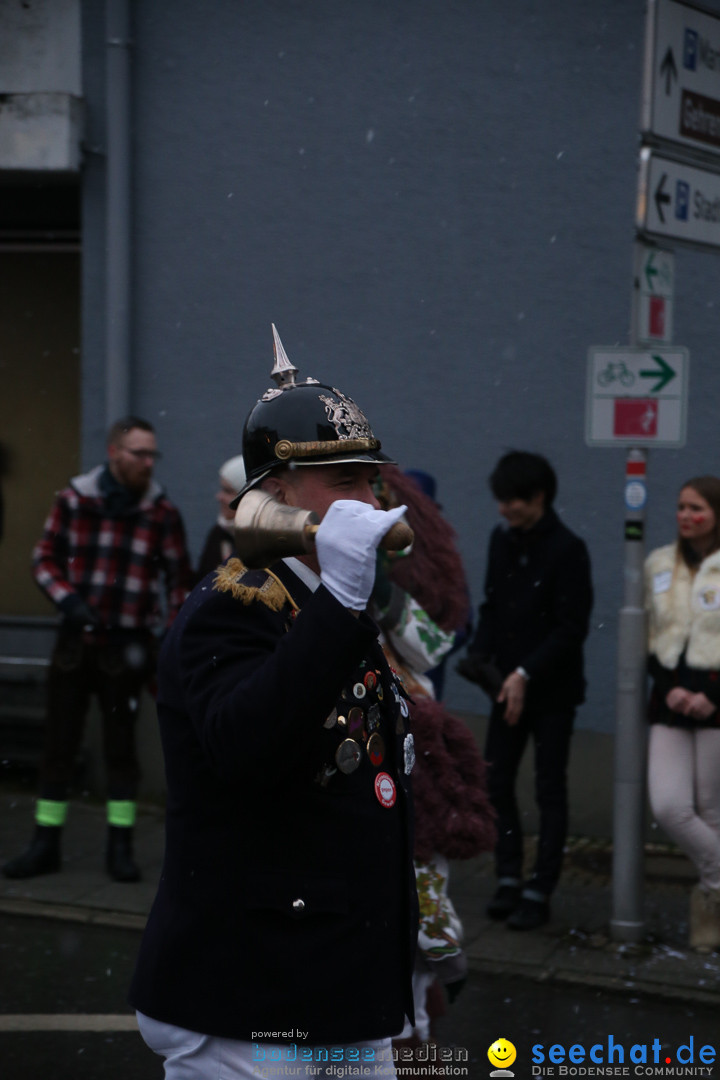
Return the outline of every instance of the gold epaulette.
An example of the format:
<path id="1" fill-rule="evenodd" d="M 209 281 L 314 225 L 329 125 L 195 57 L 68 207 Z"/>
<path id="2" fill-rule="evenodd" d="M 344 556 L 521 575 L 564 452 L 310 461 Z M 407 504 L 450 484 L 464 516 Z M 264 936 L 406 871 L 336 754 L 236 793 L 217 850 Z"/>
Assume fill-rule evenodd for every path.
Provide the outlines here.
<path id="1" fill-rule="evenodd" d="M 280 611 L 288 602 L 297 611 L 297 605 L 280 580 L 268 569 L 249 570 L 239 558 L 232 558 L 215 572 L 213 588 L 218 591 L 231 593 L 234 598 L 239 600 L 246 606 L 255 601 L 259 601 L 273 611 Z"/>

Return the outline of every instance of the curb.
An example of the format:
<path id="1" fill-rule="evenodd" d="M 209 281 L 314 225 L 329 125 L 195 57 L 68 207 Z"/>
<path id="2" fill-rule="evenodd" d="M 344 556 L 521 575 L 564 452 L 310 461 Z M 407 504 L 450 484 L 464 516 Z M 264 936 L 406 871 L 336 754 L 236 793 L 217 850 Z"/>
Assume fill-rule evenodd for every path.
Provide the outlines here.
<path id="1" fill-rule="evenodd" d="M 145 916 L 104 909 L 93 908 L 18 899 L 0 899 L 0 914 L 48 919 L 138 931 L 143 932 L 147 921 Z"/>
<path id="2" fill-rule="evenodd" d="M 716 991 L 700 987 L 696 988 L 658 983 L 634 976 L 629 983 L 627 978 L 604 975 L 600 973 L 567 971 L 552 965 L 538 966 L 508 959 L 503 961 L 487 961 L 474 957 L 469 959 L 468 969 L 478 974 L 519 978 L 536 982 L 557 985 L 594 987 L 622 997 L 642 995 L 670 1002 L 686 1001 L 698 1004 L 720 1006 L 720 988 Z"/>

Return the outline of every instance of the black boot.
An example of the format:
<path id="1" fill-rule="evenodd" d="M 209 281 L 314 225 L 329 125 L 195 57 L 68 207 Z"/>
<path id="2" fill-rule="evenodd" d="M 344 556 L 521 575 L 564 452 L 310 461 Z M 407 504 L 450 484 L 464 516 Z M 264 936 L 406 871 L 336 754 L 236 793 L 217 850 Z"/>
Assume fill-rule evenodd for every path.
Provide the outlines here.
<path id="1" fill-rule="evenodd" d="M 507 925 L 510 929 L 523 931 L 537 929 L 549 921 L 550 917 L 549 898 L 539 899 L 523 896 L 520 903 L 507 920 Z"/>
<path id="2" fill-rule="evenodd" d="M 126 827 L 109 825 L 108 832 L 106 862 L 106 869 L 111 878 L 120 882 L 136 882 L 140 880 L 141 876 L 139 869 L 134 861 L 132 848 L 133 832 L 132 827 Z"/>
<path id="3" fill-rule="evenodd" d="M 486 908 L 486 913 L 489 918 L 496 920 L 502 920 L 508 918 L 516 909 L 520 903 L 522 891 L 520 883 L 516 884 L 505 883 L 499 886 Z"/>
<path id="4" fill-rule="evenodd" d="M 30 847 L 23 853 L 7 862 L 2 868 L 3 876 L 12 879 L 24 879 L 59 871 L 61 867 L 61 854 L 60 843 L 62 832 L 62 826 L 50 826 L 36 825 L 34 837 Z"/>

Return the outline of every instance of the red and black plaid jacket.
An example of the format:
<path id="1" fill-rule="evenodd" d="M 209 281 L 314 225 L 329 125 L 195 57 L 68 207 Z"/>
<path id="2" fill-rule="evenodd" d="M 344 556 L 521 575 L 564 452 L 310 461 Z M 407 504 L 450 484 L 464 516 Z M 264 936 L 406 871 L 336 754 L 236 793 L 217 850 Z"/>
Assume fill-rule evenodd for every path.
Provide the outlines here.
<path id="1" fill-rule="evenodd" d="M 33 551 L 33 572 L 38 585 L 56 605 L 69 596 L 78 595 L 94 612 L 105 629 L 155 629 L 162 625 L 161 581 L 163 577 L 166 596 L 166 625 L 170 625 L 193 585 L 183 523 L 179 512 L 154 481 L 137 506 L 118 516 L 108 516 L 105 500 L 98 481 L 104 466 L 98 466 L 89 473 L 76 477 L 57 496 L 44 527 L 43 536 Z"/>

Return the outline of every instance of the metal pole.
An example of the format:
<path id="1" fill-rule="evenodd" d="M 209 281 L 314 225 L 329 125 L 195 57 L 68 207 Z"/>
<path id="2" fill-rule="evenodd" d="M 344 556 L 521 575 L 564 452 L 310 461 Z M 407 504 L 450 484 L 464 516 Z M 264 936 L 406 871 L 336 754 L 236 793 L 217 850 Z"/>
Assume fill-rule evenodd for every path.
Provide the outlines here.
<path id="1" fill-rule="evenodd" d="M 644 822 L 647 731 L 645 713 L 646 661 L 646 620 L 643 585 L 646 454 L 643 450 L 629 450 L 626 465 L 625 507 L 624 604 L 619 614 L 617 712 L 615 739 L 615 766 L 613 844 L 613 910 L 610 935 L 615 941 L 636 942 L 642 939 L 644 932 Z"/>
<path id="2" fill-rule="evenodd" d="M 644 936 L 644 833 L 646 790 L 647 727 L 645 711 L 646 689 L 646 622 L 643 575 L 645 554 L 644 527 L 645 519 L 647 454 L 642 449 L 630 449 L 627 454 L 625 485 L 624 598 L 618 621 L 618 674 L 616 708 L 613 825 L 613 863 L 611 936 L 615 941 L 638 942 Z M 631 346 L 637 345 L 639 310 L 639 279 L 643 248 L 637 241 L 634 252 L 634 280 L 631 327 Z"/>
<path id="3" fill-rule="evenodd" d="M 107 66 L 107 183 L 106 206 L 106 419 L 108 424 L 128 413 L 130 405 L 130 267 L 131 262 L 130 223 L 131 147 L 130 132 L 130 31 L 129 0 L 106 0 Z"/>

